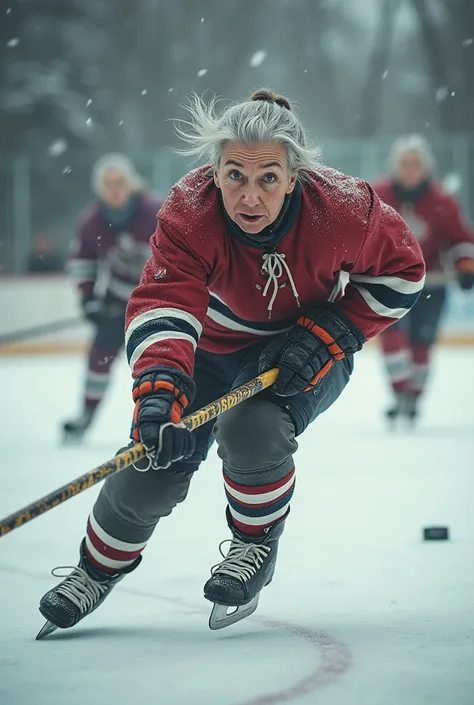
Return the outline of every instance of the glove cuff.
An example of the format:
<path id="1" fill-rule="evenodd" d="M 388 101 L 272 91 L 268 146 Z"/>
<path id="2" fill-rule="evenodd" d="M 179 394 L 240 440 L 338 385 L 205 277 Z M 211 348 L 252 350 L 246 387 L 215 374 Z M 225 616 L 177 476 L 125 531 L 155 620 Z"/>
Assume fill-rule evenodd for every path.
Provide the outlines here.
<path id="1" fill-rule="evenodd" d="M 158 393 L 161 391 L 168 393 L 172 391 L 183 410 L 193 401 L 196 391 L 196 387 L 193 379 L 187 374 L 176 368 L 164 366 L 154 366 L 146 370 L 135 379 L 132 391 L 134 402 L 148 395 Z"/>

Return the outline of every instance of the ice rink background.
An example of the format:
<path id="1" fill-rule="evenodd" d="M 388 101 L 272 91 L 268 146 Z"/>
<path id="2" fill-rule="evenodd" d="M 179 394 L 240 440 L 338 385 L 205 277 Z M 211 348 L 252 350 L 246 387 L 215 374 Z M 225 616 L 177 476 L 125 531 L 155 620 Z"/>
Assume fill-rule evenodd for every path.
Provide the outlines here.
<path id="1" fill-rule="evenodd" d="M 281 546 L 275 581 L 263 593 L 256 616 L 219 633 L 207 628 L 209 608 L 201 593 L 211 565 L 218 560 L 218 542 L 227 537 L 219 463 L 214 451 L 193 481 L 190 497 L 156 531 L 139 570 L 125 579 L 103 606 L 78 627 L 35 643 L 42 619 L 37 610 L 39 598 L 55 582 L 48 572 L 56 565 L 74 565 L 87 516 L 99 488 L 93 488 L 0 540 L 0 705 L 82 705 L 89 702 L 115 705 L 155 701 L 167 705 L 260 705 L 286 702 L 375 705 L 471 705 L 474 701 L 474 516 L 474 400 L 473 349 L 440 349 L 418 429 L 389 433 L 380 417 L 388 398 L 376 349 L 358 354 L 355 375 L 340 400 L 304 434 L 297 456 L 297 490 Z M 123 362 L 116 367 L 113 386 L 87 443 L 78 450 L 59 446 L 59 422 L 78 409 L 83 363 L 81 356 L 2 358 L 0 368 L 2 431 L 0 517 L 9 513 L 111 457 L 127 439 L 131 407 L 129 375 Z M 423 525 L 450 525 L 451 542 L 423 543 L 420 537 Z"/>

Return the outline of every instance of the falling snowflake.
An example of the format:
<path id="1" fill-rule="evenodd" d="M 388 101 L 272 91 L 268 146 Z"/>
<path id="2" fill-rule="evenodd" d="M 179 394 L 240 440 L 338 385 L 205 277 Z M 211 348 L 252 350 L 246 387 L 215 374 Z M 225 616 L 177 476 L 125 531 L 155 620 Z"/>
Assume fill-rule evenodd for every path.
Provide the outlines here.
<path id="1" fill-rule="evenodd" d="M 258 51 L 254 53 L 250 59 L 249 63 L 251 67 L 256 67 L 260 65 L 265 59 L 268 53 L 264 50 L 258 50 Z"/>
<path id="2" fill-rule="evenodd" d="M 7 46 L 10 48 L 15 48 L 17 45 L 18 47 L 19 41 L 20 41 L 18 37 L 13 37 L 7 42 Z"/>
<path id="3" fill-rule="evenodd" d="M 72 170 L 70 166 L 66 166 L 62 171 L 63 174 L 69 174 L 73 171 Z"/>
<path id="4" fill-rule="evenodd" d="M 466 38 L 466 39 L 462 41 L 462 46 L 464 46 L 464 47 L 472 45 L 474 42 L 474 38 Z"/>
<path id="5" fill-rule="evenodd" d="M 426 296 L 426 299 L 432 298 L 430 297 L 433 295 L 429 294 Z"/>
<path id="6" fill-rule="evenodd" d="M 121 119 L 118 124 L 120 126 L 122 126 L 124 123 L 123 119 L 122 121 Z"/>
<path id="7" fill-rule="evenodd" d="M 86 104 L 86 107 L 90 107 L 92 103 L 92 99 L 89 98 Z"/>
<path id="8" fill-rule="evenodd" d="M 200 77 L 201 77 L 207 74 L 208 70 L 206 69 L 201 69 L 197 72 L 197 76 Z"/>
<path id="9" fill-rule="evenodd" d="M 454 97 L 455 95 L 455 91 L 452 91 L 450 95 L 452 96 L 450 97 Z"/>
<path id="10" fill-rule="evenodd" d="M 303 73 L 306 74 L 308 71 L 308 69 L 304 69 Z"/>
<path id="11" fill-rule="evenodd" d="M 92 118 L 89 117 L 86 121 L 86 125 L 89 126 L 93 125 L 92 124 Z"/>
<path id="12" fill-rule="evenodd" d="M 388 69 L 386 69 L 382 75 L 382 80 L 385 80 L 388 74 Z"/>
<path id="13" fill-rule="evenodd" d="M 67 150 L 68 146 L 68 141 L 63 138 L 59 138 L 50 144 L 48 148 L 48 152 L 51 157 L 57 157 L 63 154 Z"/>
<path id="14" fill-rule="evenodd" d="M 6 13 L 7 14 L 11 13 L 11 8 L 7 8 Z"/>
<path id="15" fill-rule="evenodd" d="M 168 90 L 168 94 L 169 93 L 173 92 L 174 88 L 172 87 L 171 86 Z"/>
<path id="16" fill-rule="evenodd" d="M 435 96 L 436 102 L 439 103 L 443 102 L 447 97 L 449 92 L 447 86 L 442 86 L 437 89 Z"/>
<path id="17" fill-rule="evenodd" d="M 204 18 L 205 17 L 201 18 L 200 22 L 203 23 L 204 22 Z"/>
<path id="18" fill-rule="evenodd" d="M 141 92 L 141 95 L 146 95 L 147 93 L 147 89 L 143 89 Z"/>

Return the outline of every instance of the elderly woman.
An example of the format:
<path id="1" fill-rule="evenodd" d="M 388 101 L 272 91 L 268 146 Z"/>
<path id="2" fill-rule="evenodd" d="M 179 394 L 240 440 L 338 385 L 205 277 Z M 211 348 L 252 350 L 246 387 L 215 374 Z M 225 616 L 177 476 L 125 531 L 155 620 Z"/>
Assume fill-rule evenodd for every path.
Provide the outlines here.
<path id="1" fill-rule="evenodd" d="M 446 283 L 449 277 L 443 275 L 444 267 L 454 269 L 457 275 L 459 286 L 466 291 L 474 286 L 474 238 L 472 232 L 463 220 L 459 207 L 453 196 L 445 192 L 440 184 L 433 179 L 434 159 L 429 145 L 422 136 L 412 135 L 399 138 L 392 146 L 391 160 L 392 176 L 375 184 L 374 188 L 380 197 L 400 213 L 408 224 L 419 243 L 426 263 L 427 277 L 425 288 L 417 303 L 404 319 L 383 332 L 380 338 L 387 372 L 394 396 L 394 404 L 387 412 L 388 419 L 393 422 L 398 418 L 413 422 L 417 416 L 418 406 L 427 378 L 431 350 L 436 340 L 446 297 Z"/>
<path id="2" fill-rule="evenodd" d="M 229 551 L 204 586 L 204 596 L 214 604 L 209 627 L 221 628 L 253 612 L 262 588 L 271 582 L 295 483 L 296 437 L 337 399 L 351 376 L 354 354 L 372 337 L 404 314 L 415 302 L 423 283 L 424 267 L 419 247 L 402 219 L 391 208 L 382 204 L 368 184 L 319 165 L 317 149 L 310 145 L 301 122 L 286 99 L 264 90 L 218 113 L 214 102 L 206 106 L 197 96 L 190 107 L 192 119 L 178 130 L 190 146 L 186 153 L 210 158 L 210 164 L 192 171 L 173 187 L 159 215 L 151 256 L 127 309 L 126 349 L 134 377 L 133 396 L 136 404 L 132 432 L 133 439 L 146 445 L 148 458 L 143 468 L 129 468 L 107 480 L 90 515 L 86 536 L 81 544 L 79 567 L 41 599 L 40 612 L 48 621 L 40 634 L 74 625 L 97 606 L 120 579 L 139 565 L 142 553 L 159 520 L 185 499 L 191 479 L 215 438 L 223 465 L 227 522 L 232 536 Z M 274 365 L 279 367 L 279 376 L 271 391 L 262 393 L 192 433 L 180 424 L 180 418 Z M 238 608 L 228 616 L 228 605 Z"/>
<path id="3" fill-rule="evenodd" d="M 156 226 L 156 214 L 163 201 L 143 193 L 142 182 L 130 160 L 121 154 L 108 154 L 100 158 L 93 167 L 91 181 L 97 201 L 85 211 L 81 217 L 68 269 L 78 286 L 82 312 L 85 318 L 95 326 L 95 334 L 89 351 L 82 412 L 80 416 L 63 424 L 64 441 L 80 441 L 90 425 L 108 386 L 112 364 L 124 341 L 125 310 L 130 294 L 138 283 L 145 264 L 150 254 L 149 240 Z M 101 292 L 96 287 L 99 279 Z"/>

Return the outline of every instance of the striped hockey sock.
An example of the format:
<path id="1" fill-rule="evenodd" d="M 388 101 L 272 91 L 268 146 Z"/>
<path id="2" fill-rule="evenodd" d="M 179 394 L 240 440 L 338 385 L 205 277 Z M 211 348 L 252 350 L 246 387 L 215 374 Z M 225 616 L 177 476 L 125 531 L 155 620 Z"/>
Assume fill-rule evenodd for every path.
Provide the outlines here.
<path id="1" fill-rule="evenodd" d="M 290 501 L 294 491 L 295 481 L 295 469 L 293 468 L 287 475 L 276 482 L 260 486 L 242 485 L 232 480 L 224 473 L 224 482 L 226 494 L 233 523 L 238 530 L 246 534 L 255 536 L 264 534 L 264 529 L 270 526 L 280 519 L 287 513 Z"/>
<path id="2" fill-rule="evenodd" d="M 85 550 L 87 557 L 95 567 L 104 572 L 113 574 L 120 572 L 125 568 L 131 565 L 138 557 L 145 547 L 147 542 L 143 542 L 138 544 L 125 542 L 117 539 L 108 534 L 98 523 L 91 511 L 88 521 L 85 542 Z"/>

